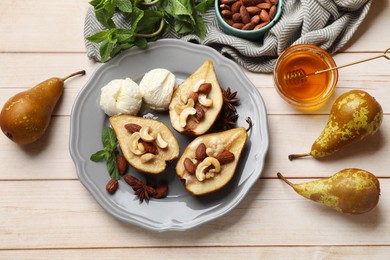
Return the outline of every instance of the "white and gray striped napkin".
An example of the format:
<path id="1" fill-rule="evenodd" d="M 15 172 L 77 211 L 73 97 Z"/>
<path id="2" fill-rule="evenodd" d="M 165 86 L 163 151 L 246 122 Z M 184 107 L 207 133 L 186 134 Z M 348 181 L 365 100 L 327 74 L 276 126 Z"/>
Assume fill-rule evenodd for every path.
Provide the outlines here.
<path id="1" fill-rule="evenodd" d="M 203 15 L 204 20 L 208 31 L 205 38 L 201 39 L 195 35 L 178 36 L 172 29 L 163 35 L 162 38 L 174 38 L 194 42 L 212 47 L 224 55 L 232 59 L 248 70 L 254 72 L 272 72 L 277 57 L 289 46 L 302 43 L 314 44 L 323 48 L 332 54 L 344 46 L 353 35 L 368 13 L 372 0 L 284 0 L 282 7 L 282 14 L 279 20 L 264 37 L 263 42 L 254 42 L 224 34 L 218 25 L 213 8 Z M 104 29 L 96 19 L 92 6 L 88 11 L 85 19 L 84 32 L 85 37 L 89 36 L 99 31 Z M 100 61 L 99 45 L 85 40 L 88 57 Z M 114 20 L 118 27 L 126 27 L 130 26 L 122 16 L 115 15 Z"/>

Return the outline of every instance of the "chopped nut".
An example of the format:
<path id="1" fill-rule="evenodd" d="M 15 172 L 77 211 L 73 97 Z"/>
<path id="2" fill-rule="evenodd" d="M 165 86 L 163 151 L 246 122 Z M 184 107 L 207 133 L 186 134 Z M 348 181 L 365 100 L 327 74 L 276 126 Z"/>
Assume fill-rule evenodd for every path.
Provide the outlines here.
<path id="1" fill-rule="evenodd" d="M 195 158 L 200 161 L 204 160 L 203 159 L 207 157 L 206 150 L 206 145 L 203 143 L 201 143 L 197 148 L 195 152 Z"/>
<path id="2" fill-rule="evenodd" d="M 216 158 L 212 157 L 207 157 L 197 166 L 196 170 L 195 175 L 199 182 L 200 181 L 204 181 L 207 177 L 207 174 L 209 172 L 213 173 L 213 174 L 209 174 L 208 176 L 214 176 L 214 172 L 215 173 L 216 173 L 220 172 L 221 168 L 219 161 Z M 212 172 L 209 168 L 211 165 L 215 167 L 214 168 Z"/>
<path id="3" fill-rule="evenodd" d="M 201 84 L 198 90 L 199 93 L 205 93 L 205 94 L 209 93 L 212 87 L 212 84 L 210 83 L 205 83 Z"/>
<path id="4" fill-rule="evenodd" d="M 132 123 L 128 123 L 130 124 L 126 124 L 124 127 L 131 133 L 139 132 L 140 131 L 142 127 L 140 125 Z"/>
<path id="5" fill-rule="evenodd" d="M 204 94 L 199 94 L 198 99 L 199 103 L 204 106 L 207 107 L 211 107 L 213 103 L 212 99 L 206 98 L 208 97 Z"/>
<path id="6" fill-rule="evenodd" d="M 145 153 L 148 153 L 157 154 L 158 152 L 157 148 L 154 143 L 150 142 L 144 142 L 143 140 L 143 142 L 139 144 L 143 145 Z"/>
<path id="7" fill-rule="evenodd" d="M 149 134 L 150 128 L 150 127 L 146 126 L 148 127 L 142 127 L 139 132 L 140 134 L 141 139 L 146 142 L 152 142 L 155 138 L 151 135 Z"/>
<path id="8" fill-rule="evenodd" d="M 195 164 L 192 161 L 192 160 L 187 157 L 186 159 L 185 157 L 184 164 L 183 162 L 184 166 L 184 167 L 187 172 L 191 174 L 195 174 L 196 168 Z"/>
<path id="9" fill-rule="evenodd" d="M 180 105 L 179 103 L 175 105 L 174 110 L 175 108 L 176 113 L 181 114 L 181 112 L 187 108 L 193 108 L 195 105 L 195 103 L 193 99 L 188 99 L 188 102 L 184 105 Z"/>
<path id="10" fill-rule="evenodd" d="M 136 155 L 141 155 L 145 152 L 141 150 L 139 144 L 139 140 L 141 139 L 140 134 L 139 132 L 134 132 L 130 137 L 130 141 L 129 139 L 130 144 L 129 148 L 132 153 Z"/>
<path id="11" fill-rule="evenodd" d="M 193 92 L 198 92 L 200 87 L 204 82 L 205 84 L 205 79 L 202 79 L 200 80 L 194 85 Z"/>
<path id="12" fill-rule="evenodd" d="M 198 122 L 202 120 L 204 118 L 205 114 L 205 112 L 202 107 L 198 102 L 195 106 L 196 112 L 195 117 Z"/>
<path id="13" fill-rule="evenodd" d="M 156 142 L 158 147 L 162 148 L 163 149 L 168 147 L 168 143 L 163 139 L 160 133 L 158 133 L 157 136 Z"/>
<path id="14" fill-rule="evenodd" d="M 150 153 L 145 153 L 145 154 L 140 157 L 142 158 L 140 158 L 142 163 L 144 163 L 148 162 L 154 158 L 155 156 L 154 154 Z"/>
<path id="15" fill-rule="evenodd" d="M 189 99 L 195 100 L 194 101 L 195 104 L 198 100 L 198 93 L 194 92 L 191 92 L 188 98 Z"/>
<path id="16" fill-rule="evenodd" d="M 196 109 L 192 107 L 190 107 L 185 109 L 180 113 L 179 120 L 180 126 L 184 128 L 187 124 L 187 120 L 190 115 L 195 115 L 196 113 Z"/>
<path id="17" fill-rule="evenodd" d="M 224 151 L 220 153 L 216 156 L 216 158 L 220 163 L 221 164 L 226 164 L 231 162 L 234 161 L 235 157 L 233 153 L 229 151 Z"/>

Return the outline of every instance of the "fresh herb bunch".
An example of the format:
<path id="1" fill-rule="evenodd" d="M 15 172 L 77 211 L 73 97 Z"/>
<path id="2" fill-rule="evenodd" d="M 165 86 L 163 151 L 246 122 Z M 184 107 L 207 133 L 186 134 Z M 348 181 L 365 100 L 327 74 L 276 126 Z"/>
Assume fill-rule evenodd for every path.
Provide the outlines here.
<path id="1" fill-rule="evenodd" d="M 105 62 L 109 59 L 115 56 L 120 52 L 135 46 L 143 48 L 147 47 L 147 42 L 157 40 L 169 27 L 171 23 L 175 31 L 179 34 L 196 33 L 200 38 L 204 38 L 206 34 L 206 27 L 200 14 L 206 12 L 215 0 L 201 0 L 197 3 L 193 0 L 93 0 L 89 3 L 94 7 L 95 14 L 97 19 L 106 29 L 96 33 L 86 38 L 89 42 L 100 43 L 100 49 L 101 61 Z M 131 25 L 131 28 L 117 28 L 112 18 L 115 12 L 122 13 Z"/>
<path id="2" fill-rule="evenodd" d="M 102 132 L 102 136 L 101 136 L 104 147 L 104 149 L 100 150 L 95 153 L 91 155 L 90 159 L 93 161 L 98 162 L 105 160 L 107 169 L 112 180 L 113 179 L 120 180 L 120 175 L 116 162 L 116 158 L 118 142 L 116 136 L 114 132 L 110 127 L 107 126 L 103 128 Z"/>

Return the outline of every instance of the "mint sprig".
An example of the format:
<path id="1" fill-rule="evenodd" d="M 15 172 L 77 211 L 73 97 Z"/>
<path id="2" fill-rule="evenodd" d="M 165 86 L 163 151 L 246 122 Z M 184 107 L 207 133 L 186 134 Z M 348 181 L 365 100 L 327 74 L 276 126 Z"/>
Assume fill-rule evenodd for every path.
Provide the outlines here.
<path id="1" fill-rule="evenodd" d="M 111 179 L 115 179 L 119 180 L 120 176 L 118 168 L 116 162 L 116 158 L 118 142 L 114 131 L 109 127 L 107 126 L 103 128 L 101 137 L 104 147 L 104 149 L 98 151 L 91 155 L 90 159 L 95 162 L 106 161 L 106 166 Z"/>
<path id="2" fill-rule="evenodd" d="M 156 40 L 168 29 L 170 23 L 178 34 L 196 33 L 200 38 L 205 38 L 207 31 L 204 22 L 200 14 L 206 12 L 215 0 L 202 0 L 197 3 L 193 0 L 97 0 L 93 0 L 89 3 L 94 7 L 95 14 L 97 19 L 106 29 L 98 32 L 86 38 L 88 41 L 100 44 L 99 50 L 102 62 L 105 62 L 122 51 L 137 46 L 144 49 L 147 45 L 147 42 Z M 112 18 L 115 12 L 122 13 L 131 24 L 131 28 L 117 28 Z"/>

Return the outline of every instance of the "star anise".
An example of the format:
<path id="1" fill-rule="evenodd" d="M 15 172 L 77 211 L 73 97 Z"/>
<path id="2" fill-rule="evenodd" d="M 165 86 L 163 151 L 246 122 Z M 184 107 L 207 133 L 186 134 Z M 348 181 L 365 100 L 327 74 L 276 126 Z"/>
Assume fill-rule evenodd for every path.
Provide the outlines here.
<path id="1" fill-rule="evenodd" d="M 237 91 L 233 92 L 232 92 L 230 88 L 225 89 L 227 90 L 222 89 L 223 93 L 223 108 L 220 117 L 220 123 L 223 130 L 227 130 L 233 128 L 236 124 L 238 117 L 236 106 L 238 106 L 239 100 L 237 97 Z"/>
<path id="2" fill-rule="evenodd" d="M 223 93 L 224 105 L 228 107 L 231 111 L 236 112 L 236 106 L 238 106 L 239 100 L 236 96 L 237 96 L 237 91 L 233 92 L 232 92 L 230 88 L 225 89 L 227 90 L 223 90 Z"/>
<path id="3" fill-rule="evenodd" d="M 140 180 L 133 176 L 127 175 L 124 178 L 125 181 L 131 186 L 135 193 L 138 197 L 141 203 L 145 200 L 147 200 L 147 201 L 156 194 L 156 190 L 153 187 L 149 186 Z"/>

